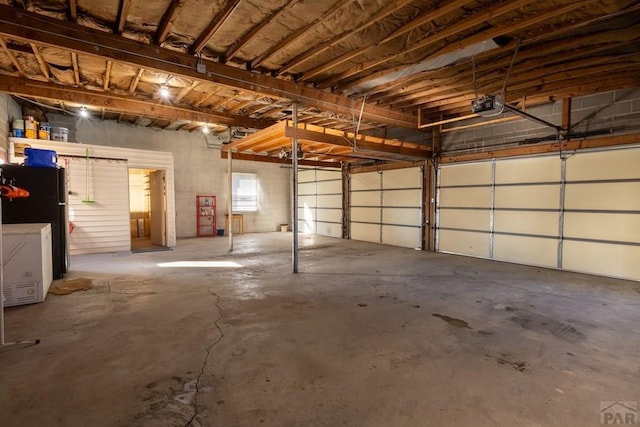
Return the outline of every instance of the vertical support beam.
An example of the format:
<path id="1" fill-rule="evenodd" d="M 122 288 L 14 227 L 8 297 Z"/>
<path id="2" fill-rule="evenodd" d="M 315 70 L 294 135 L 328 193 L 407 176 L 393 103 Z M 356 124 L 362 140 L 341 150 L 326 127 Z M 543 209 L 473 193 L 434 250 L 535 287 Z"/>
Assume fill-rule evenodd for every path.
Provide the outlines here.
<path id="1" fill-rule="evenodd" d="M 425 161 L 421 167 L 422 177 L 421 214 L 421 235 L 420 250 L 430 250 L 429 245 L 431 221 L 431 213 L 430 208 L 431 192 L 429 175 L 431 171 L 429 166 L 429 162 Z"/>
<path id="2" fill-rule="evenodd" d="M 566 188 L 566 157 L 561 154 L 561 169 L 560 192 L 559 208 L 558 229 L 558 236 L 557 259 L 557 268 L 562 270 L 563 266 L 563 247 L 564 225 L 565 196 Z"/>
<path id="3" fill-rule="evenodd" d="M 561 125 L 563 129 L 567 129 L 564 135 L 564 142 L 568 142 L 570 140 L 571 128 L 571 118 L 572 102 L 572 98 L 568 97 L 567 98 L 563 98 L 562 103 L 562 121 Z"/>
<path id="4" fill-rule="evenodd" d="M 343 163 L 341 168 L 342 172 L 342 239 L 350 239 L 350 172 L 348 163 Z"/>
<path id="5" fill-rule="evenodd" d="M 232 203 L 233 193 L 232 161 L 232 151 L 229 151 L 227 159 L 228 176 L 227 189 L 227 213 L 228 223 L 227 225 L 229 241 L 229 252 L 233 251 L 233 207 Z"/>
<path id="6" fill-rule="evenodd" d="M 436 169 L 435 165 L 433 161 L 429 161 L 427 164 L 427 172 L 426 177 L 428 188 L 428 196 L 425 207 L 428 211 L 428 225 L 427 248 L 430 251 L 436 251 L 436 228 L 437 224 L 436 213 Z"/>
<path id="7" fill-rule="evenodd" d="M 293 126 L 296 132 L 292 142 L 292 207 L 293 211 L 292 220 L 292 273 L 298 273 L 298 260 L 299 256 L 298 251 L 298 182 L 298 138 L 297 134 L 298 116 L 298 102 L 293 102 L 292 114 Z"/>
<path id="8" fill-rule="evenodd" d="M 496 163 L 495 158 L 491 164 L 491 181 L 490 200 L 489 223 L 489 259 L 493 259 L 494 245 L 494 224 L 495 192 L 496 170 Z"/>

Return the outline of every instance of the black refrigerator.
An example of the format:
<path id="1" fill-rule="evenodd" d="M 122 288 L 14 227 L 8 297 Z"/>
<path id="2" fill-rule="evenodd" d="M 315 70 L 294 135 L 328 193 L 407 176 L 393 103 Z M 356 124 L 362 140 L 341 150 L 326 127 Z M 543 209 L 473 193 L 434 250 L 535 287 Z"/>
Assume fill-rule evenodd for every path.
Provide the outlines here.
<path id="1" fill-rule="evenodd" d="M 67 194 L 64 168 L 53 168 L 29 167 L 18 165 L 4 164 L 0 166 L 2 170 L 1 176 L 4 182 L 26 190 L 30 193 L 29 197 L 12 199 L 2 198 L 2 223 L 6 224 L 27 223 L 51 223 L 52 235 L 52 255 L 53 279 L 61 279 L 67 271 L 68 262 L 67 239 Z"/>

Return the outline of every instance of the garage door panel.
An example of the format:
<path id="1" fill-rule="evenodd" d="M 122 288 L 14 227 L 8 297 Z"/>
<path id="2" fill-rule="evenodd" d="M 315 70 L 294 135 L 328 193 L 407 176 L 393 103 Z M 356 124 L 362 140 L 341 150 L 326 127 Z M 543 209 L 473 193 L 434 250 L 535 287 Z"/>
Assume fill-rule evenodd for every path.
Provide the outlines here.
<path id="1" fill-rule="evenodd" d="M 640 280 L 640 246 L 619 245 L 600 243 L 575 241 L 565 240 L 563 244 L 563 266 L 565 269 L 627 279 Z"/>
<path id="2" fill-rule="evenodd" d="M 342 175 L 341 171 L 331 170 L 323 170 L 319 169 L 317 170 L 316 171 L 316 177 L 318 181 L 335 180 L 341 181 L 342 177 Z"/>
<path id="3" fill-rule="evenodd" d="M 439 251 L 489 258 L 489 233 L 472 232 L 452 230 L 439 230 Z"/>
<path id="4" fill-rule="evenodd" d="M 298 191 L 299 195 L 312 195 L 316 194 L 316 186 L 315 182 L 310 182 L 312 183 L 299 183 L 298 186 Z"/>
<path id="5" fill-rule="evenodd" d="M 298 182 L 301 183 L 315 182 L 316 180 L 316 171 L 314 170 L 299 170 L 298 175 Z"/>
<path id="6" fill-rule="evenodd" d="M 380 175 L 376 172 L 371 173 L 360 173 L 351 175 L 351 188 L 353 191 L 362 190 L 381 189 L 381 179 Z"/>
<path id="7" fill-rule="evenodd" d="M 412 225 L 416 226 L 420 226 L 421 218 L 421 213 L 420 209 L 413 209 L 387 208 L 385 207 L 382 211 L 382 222 L 386 224 Z"/>
<path id="8" fill-rule="evenodd" d="M 314 195 L 300 195 L 298 199 L 298 207 L 304 207 L 315 208 L 316 206 L 316 196 Z"/>
<path id="9" fill-rule="evenodd" d="M 413 248 L 420 247 L 421 236 L 420 235 L 420 228 L 415 228 L 392 226 L 384 225 L 382 228 L 382 243 L 402 247 Z"/>
<path id="10" fill-rule="evenodd" d="M 489 162 L 482 162 L 484 163 L 452 165 L 442 166 L 440 173 L 440 185 L 443 186 L 466 185 L 490 184 L 492 180 L 492 164 Z"/>
<path id="11" fill-rule="evenodd" d="M 439 227 L 446 228 L 454 228 L 470 230 L 489 231 L 490 217 L 490 212 L 487 210 L 443 210 L 440 211 L 440 220 Z"/>
<path id="12" fill-rule="evenodd" d="M 352 207 L 350 213 L 351 211 L 351 221 L 356 222 L 371 222 L 380 223 L 380 209 L 378 208 L 354 207 Z"/>
<path id="13" fill-rule="evenodd" d="M 494 211 L 494 231 L 499 232 L 529 234 L 548 236 L 557 236 L 559 229 L 559 212 L 531 211 Z"/>
<path id="14" fill-rule="evenodd" d="M 608 210 L 614 209 L 619 210 L 640 210 L 640 193 L 640 182 L 626 182 L 623 183 L 568 184 L 566 190 L 565 209 L 585 209 Z M 636 198 L 631 196 L 636 194 Z"/>
<path id="15" fill-rule="evenodd" d="M 371 224 L 351 223 L 351 235 L 352 239 L 357 240 L 371 242 L 380 243 L 380 225 L 376 224 Z"/>
<path id="16" fill-rule="evenodd" d="M 310 234 L 315 234 L 316 232 L 316 223 L 313 221 L 309 221 L 301 219 L 298 222 L 298 227 L 299 233 Z"/>
<path id="17" fill-rule="evenodd" d="M 408 168 L 406 169 L 402 169 L 383 171 L 382 176 L 382 184 L 384 189 L 388 189 L 409 188 L 414 187 L 421 188 L 422 174 L 420 168 Z"/>
<path id="18" fill-rule="evenodd" d="M 638 170 L 640 163 L 640 149 L 628 149 L 605 152 L 582 153 L 571 157 L 567 160 L 567 181 L 582 180 L 617 179 L 637 178 L 640 176 Z"/>
<path id="19" fill-rule="evenodd" d="M 381 202 L 381 195 L 380 191 L 365 191 L 363 192 L 352 192 L 351 197 L 351 204 L 354 206 L 380 206 Z"/>
<path id="20" fill-rule="evenodd" d="M 561 162 L 557 155 L 552 157 L 522 158 L 518 159 L 504 160 L 496 162 L 496 184 L 515 183 L 552 182 L 559 182 L 561 178 Z"/>
<path id="21" fill-rule="evenodd" d="M 317 181 L 317 194 L 337 194 L 342 192 L 342 181 Z"/>
<path id="22" fill-rule="evenodd" d="M 488 208 L 490 207 L 491 199 L 491 189 L 488 187 L 478 187 L 474 188 L 448 188 L 440 190 L 439 203 L 441 207 L 465 207 Z"/>
<path id="23" fill-rule="evenodd" d="M 383 191 L 383 206 L 396 207 L 401 206 L 408 207 L 420 207 L 422 194 L 421 190 L 394 190 L 390 191 Z"/>
<path id="24" fill-rule="evenodd" d="M 530 265 L 542 266 L 552 268 L 557 266 L 557 239 L 504 235 L 496 234 L 494 236 L 493 251 L 494 259 Z"/>
<path id="25" fill-rule="evenodd" d="M 342 217 L 341 210 L 337 209 L 320 209 L 320 207 L 317 211 L 317 221 L 332 222 L 341 223 Z"/>
<path id="26" fill-rule="evenodd" d="M 337 194 L 335 195 L 327 195 L 317 194 L 317 208 L 342 208 L 342 196 Z"/>
<path id="27" fill-rule="evenodd" d="M 316 233 L 324 236 L 337 237 L 342 237 L 342 228 L 341 224 L 337 224 L 318 222 L 316 225 Z"/>
<path id="28" fill-rule="evenodd" d="M 564 235 L 568 237 L 588 239 L 640 243 L 640 214 L 591 213 L 565 212 L 564 231 Z"/>
<path id="29" fill-rule="evenodd" d="M 534 208 L 559 209 L 560 201 L 560 189 L 559 185 L 530 185 L 526 186 L 517 186 L 495 187 L 495 208 Z"/>

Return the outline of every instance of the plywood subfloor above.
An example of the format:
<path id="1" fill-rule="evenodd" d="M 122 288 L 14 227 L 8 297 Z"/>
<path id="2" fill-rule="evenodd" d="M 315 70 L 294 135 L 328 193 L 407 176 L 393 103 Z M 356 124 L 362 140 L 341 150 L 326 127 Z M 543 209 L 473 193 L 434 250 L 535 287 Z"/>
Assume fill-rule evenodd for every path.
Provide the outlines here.
<path id="1" fill-rule="evenodd" d="M 354 133 L 307 124 L 298 124 L 297 128 L 291 121 L 283 121 L 246 137 L 223 146 L 221 152 L 223 157 L 227 157 L 229 152 L 233 152 L 233 158 L 273 162 L 290 162 L 293 138 L 297 137 L 299 149 L 303 154 L 301 164 L 339 167 L 341 163 L 352 163 L 367 160 L 398 161 L 408 161 L 425 160 L 431 157 L 431 147 L 410 142 L 405 142 L 395 139 L 387 139 L 362 135 L 355 135 Z"/>

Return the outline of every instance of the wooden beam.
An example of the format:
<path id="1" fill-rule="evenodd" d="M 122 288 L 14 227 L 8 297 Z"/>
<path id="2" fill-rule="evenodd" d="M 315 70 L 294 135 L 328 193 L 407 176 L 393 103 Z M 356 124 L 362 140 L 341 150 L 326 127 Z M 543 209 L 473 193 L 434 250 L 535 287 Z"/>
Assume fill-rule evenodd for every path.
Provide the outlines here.
<path id="1" fill-rule="evenodd" d="M 137 73 L 135 77 L 132 80 L 129 89 L 129 95 L 134 95 L 135 91 L 143 73 L 144 73 L 144 68 L 140 68 Z"/>
<path id="2" fill-rule="evenodd" d="M 387 154 L 409 159 L 429 159 L 431 155 L 431 150 L 422 150 L 411 148 L 395 146 L 370 142 L 358 137 L 355 148 L 352 141 L 343 136 L 313 131 L 305 129 L 285 127 L 285 136 L 292 138 L 296 136 L 301 140 L 306 140 L 341 146 L 354 147 L 353 154 L 360 153 L 363 157 L 367 157 L 367 153 L 376 152 L 382 154 Z"/>
<path id="3" fill-rule="evenodd" d="M 24 71 L 21 65 L 17 60 L 17 59 L 11 50 L 9 50 L 5 41 L 4 38 L 0 37 L 0 46 L 6 55 L 7 55 L 11 62 L 14 67 L 20 76 L 25 76 Z"/>
<path id="4" fill-rule="evenodd" d="M 404 168 L 418 167 L 424 165 L 424 161 L 413 161 L 411 162 L 397 162 L 385 163 L 377 165 L 357 166 L 355 165 L 350 168 L 350 173 L 354 174 L 389 170 L 406 169 Z"/>
<path id="5" fill-rule="evenodd" d="M 174 102 L 179 103 L 182 99 L 182 98 L 192 91 L 197 87 L 200 82 L 196 81 L 193 81 L 190 85 L 181 89 L 174 99 Z"/>
<path id="6" fill-rule="evenodd" d="M 301 84 L 276 78 L 266 75 L 239 69 L 212 61 L 197 58 L 191 55 L 135 41 L 71 23 L 64 23 L 57 19 L 24 11 L 18 11 L 12 7 L 0 6 L 0 33 L 13 38 L 29 41 L 36 41 L 40 44 L 122 62 L 139 67 L 193 79 L 212 82 L 279 98 L 286 98 L 310 106 L 351 116 L 353 112 L 351 99 L 346 97 Z M 371 104 L 366 104 L 363 114 L 363 119 L 394 126 L 415 129 L 417 125 L 415 115 L 397 112 L 387 108 L 381 108 Z M 206 75 L 197 72 L 196 66 L 199 61 L 206 65 L 208 71 Z"/>
<path id="7" fill-rule="evenodd" d="M 258 57 L 251 61 L 251 69 L 255 69 L 264 63 L 268 59 L 275 54 L 302 37 L 305 34 L 322 22 L 329 16 L 351 1 L 352 0 L 339 0 L 339 1 L 317 18 L 289 34 L 289 35 Z"/>
<path id="8" fill-rule="evenodd" d="M 185 0 L 172 0 L 169 6 L 163 15 L 155 35 L 154 40 L 156 45 L 161 45 L 165 41 L 169 31 L 169 26 L 174 17 L 176 12 L 183 4 Z"/>
<path id="9" fill-rule="evenodd" d="M 241 2 L 241 0 L 228 0 L 223 8 L 212 20 L 205 30 L 200 35 L 191 47 L 190 52 L 195 55 L 199 54 L 202 50 L 215 35 L 233 12 L 234 12 Z"/>
<path id="10" fill-rule="evenodd" d="M 67 16 L 69 20 L 70 21 L 74 23 L 77 21 L 77 0 L 67 0 Z"/>
<path id="11" fill-rule="evenodd" d="M 574 140 L 561 143 L 556 142 L 552 143 L 495 150 L 491 150 L 483 152 L 452 155 L 443 155 L 438 162 L 442 163 L 451 163 L 482 160 L 530 155 L 536 154 L 551 153 L 561 151 L 569 151 L 594 148 L 600 148 L 636 144 L 640 144 L 640 133 L 615 136 Z"/>
<path id="12" fill-rule="evenodd" d="M 30 46 L 35 56 L 39 66 L 41 73 L 43 74 L 47 81 L 49 81 L 50 80 L 50 76 L 49 67 L 40 53 L 37 46 L 35 44 L 31 43 L 30 42 Z"/>
<path id="13" fill-rule="evenodd" d="M 292 163 L 291 159 L 281 159 L 277 157 L 273 157 L 269 156 L 252 154 L 232 152 L 232 159 L 237 160 L 254 161 L 274 163 L 285 165 L 291 165 Z M 306 166 L 321 167 L 340 168 L 342 163 L 334 161 L 319 161 L 307 160 L 301 159 L 303 160 L 298 160 L 298 164 Z M 225 159 L 228 158 L 229 151 L 221 150 L 221 158 Z"/>
<path id="14" fill-rule="evenodd" d="M 119 4 L 118 13 L 116 21 L 116 24 L 114 28 L 114 34 L 121 35 L 124 29 L 131 4 L 131 0 L 120 0 Z"/>
<path id="15" fill-rule="evenodd" d="M 76 87 L 80 87 L 81 85 L 80 77 L 79 73 L 79 69 L 77 53 L 73 52 L 71 53 L 72 65 L 74 74 L 74 78 Z"/>
<path id="16" fill-rule="evenodd" d="M 322 43 L 318 46 L 314 47 L 299 55 L 289 62 L 278 71 L 278 74 L 283 74 L 299 66 L 312 58 L 316 57 L 342 41 L 355 34 L 362 31 L 401 9 L 413 1 L 411 0 L 394 1 L 377 12 L 362 24 L 354 28 L 336 36 Z M 304 72 L 303 80 L 307 80 L 314 77 L 318 72 L 316 68 L 316 72 Z M 463 0 L 467 2 L 470 0 Z"/>
<path id="17" fill-rule="evenodd" d="M 227 62 L 230 60 L 245 46 L 267 25 L 280 14 L 295 4 L 299 0 L 288 0 L 288 2 L 273 11 L 259 23 L 253 27 L 228 48 L 222 59 L 223 62 Z"/>
<path id="18" fill-rule="evenodd" d="M 109 87 L 110 77 L 112 69 L 113 63 L 112 61 L 107 61 L 106 68 L 103 81 L 103 89 L 104 91 L 108 91 Z"/>
<path id="19" fill-rule="evenodd" d="M 455 126 L 456 127 L 443 128 L 438 131 L 441 133 L 446 133 L 458 131 L 472 128 L 479 127 L 507 122 L 517 120 L 522 118 L 516 115 L 517 116 L 510 116 L 502 117 L 494 119 L 486 120 L 479 122 L 467 125 Z"/>
<path id="20" fill-rule="evenodd" d="M 60 100 L 99 108 L 103 107 L 109 110 L 169 119 L 170 120 L 187 120 L 239 126 L 250 128 L 262 128 L 272 125 L 273 121 L 260 120 L 218 112 L 203 111 L 162 104 L 143 99 L 112 93 L 106 93 L 77 88 L 70 88 L 57 85 L 14 77 L 0 75 L 0 92 L 49 100 Z"/>

